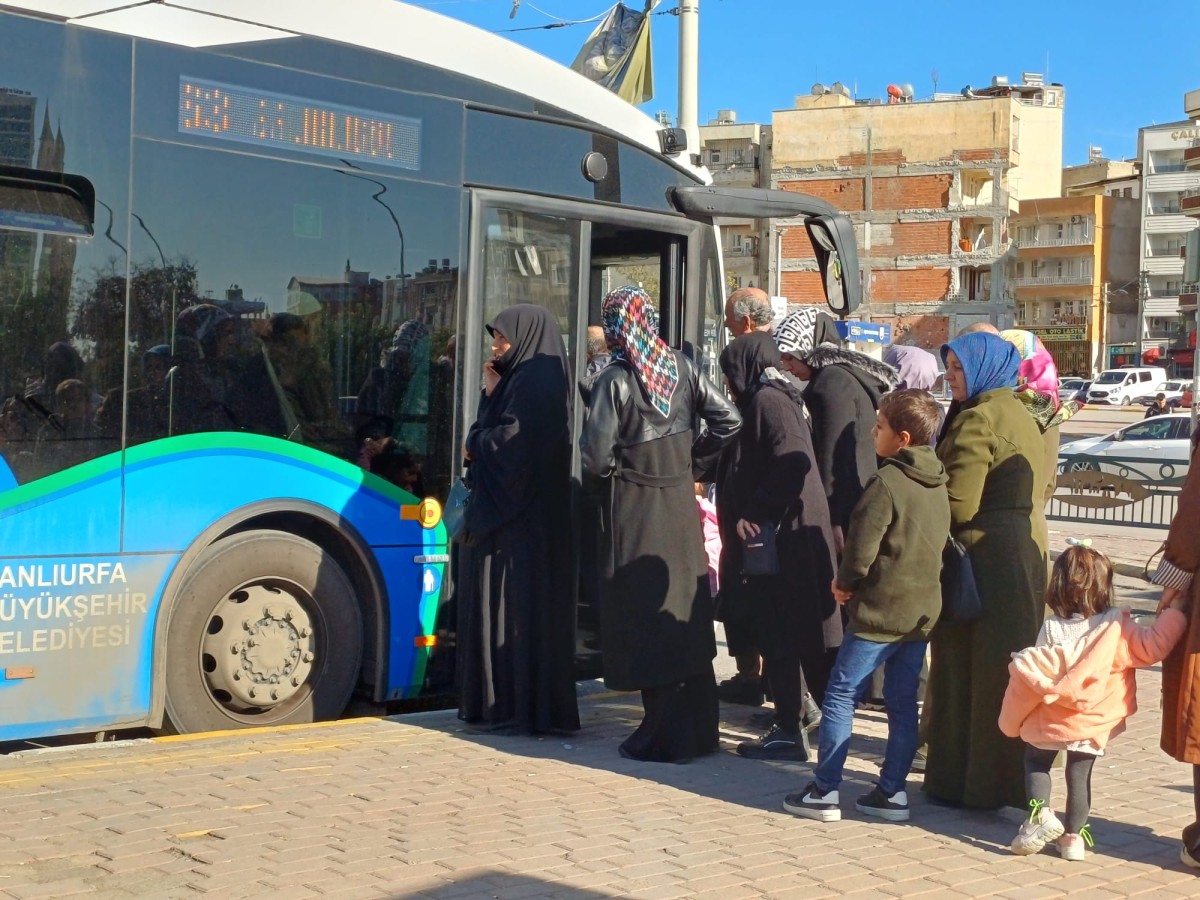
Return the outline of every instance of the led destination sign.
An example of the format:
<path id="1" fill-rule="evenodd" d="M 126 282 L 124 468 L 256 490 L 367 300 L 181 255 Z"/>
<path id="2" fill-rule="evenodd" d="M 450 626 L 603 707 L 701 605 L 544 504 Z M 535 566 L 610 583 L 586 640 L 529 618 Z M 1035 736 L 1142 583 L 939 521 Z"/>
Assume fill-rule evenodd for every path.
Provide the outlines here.
<path id="1" fill-rule="evenodd" d="M 420 142 L 421 120 L 396 116 L 182 76 L 179 83 L 179 131 L 264 147 L 284 148 L 352 160 L 362 160 L 413 170 L 420 169 Z"/>

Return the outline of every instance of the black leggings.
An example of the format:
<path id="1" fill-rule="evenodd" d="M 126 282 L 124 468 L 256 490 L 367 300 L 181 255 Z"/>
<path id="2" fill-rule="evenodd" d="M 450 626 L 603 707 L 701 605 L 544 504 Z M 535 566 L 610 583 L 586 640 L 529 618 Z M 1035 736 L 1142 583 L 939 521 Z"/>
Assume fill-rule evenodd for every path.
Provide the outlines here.
<path id="1" fill-rule="evenodd" d="M 774 721 L 783 729 L 789 732 L 796 732 L 799 728 L 801 719 L 803 698 L 807 690 L 799 656 L 763 659 L 763 671 L 771 691 L 775 708 Z"/>
<path id="2" fill-rule="evenodd" d="M 1091 804 L 1091 777 L 1096 755 L 1069 750 L 1066 754 L 1065 776 L 1067 791 L 1064 824 L 1067 833 L 1076 834 L 1087 821 Z M 1040 800 L 1050 809 L 1051 783 L 1050 770 L 1059 751 L 1043 750 L 1027 745 L 1025 756 L 1025 770 L 1026 792 L 1029 800 Z"/>

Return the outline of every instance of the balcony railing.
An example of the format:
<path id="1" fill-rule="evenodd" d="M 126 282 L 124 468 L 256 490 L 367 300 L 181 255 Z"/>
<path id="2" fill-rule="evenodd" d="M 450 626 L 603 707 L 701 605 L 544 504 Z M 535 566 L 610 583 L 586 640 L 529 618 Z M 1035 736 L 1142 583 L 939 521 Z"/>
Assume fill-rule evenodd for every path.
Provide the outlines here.
<path id="1" fill-rule="evenodd" d="M 1044 285 L 1088 285 L 1092 283 L 1093 277 L 1091 273 L 1082 273 L 1080 274 L 1046 275 L 1019 277 L 1014 277 L 1009 280 L 1009 284 L 1014 287 L 1020 287 Z"/>
<path id="2" fill-rule="evenodd" d="M 1152 170 L 1146 173 L 1147 175 L 1166 174 L 1186 171 L 1186 165 L 1182 162 L 1154 166 Z"/>
<path id="3" fill-rule="evenodd" d="M 1147 214 L 1152 216 L 1173 215 L 1178 215 L 1181 211 L 1181 206 L 1178 202 L 1173 204 L 1152 205 L 1147 208 Z"/>
<path id="4" fill-rule="evenodd" d="M 756 248 L 752 246 L 735 247 L 723 248 L 722 252 L 725 257 L 736 258 L 751 257 L 756 255 Z"/>
<path id="5" fill-rule="evenodd" d="M 1044 238 L 1018 239 L 1014 242 L 1017 248 L 1051 247 L 1080 246 L 1094 244 L 1094 239 L 1091 235 L 1056 238 Z"/>

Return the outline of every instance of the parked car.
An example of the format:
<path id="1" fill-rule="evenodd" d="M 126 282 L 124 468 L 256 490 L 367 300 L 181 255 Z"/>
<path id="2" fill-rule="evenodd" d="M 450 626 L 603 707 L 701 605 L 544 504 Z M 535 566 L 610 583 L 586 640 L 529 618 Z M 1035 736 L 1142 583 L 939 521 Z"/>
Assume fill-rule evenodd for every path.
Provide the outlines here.
<path id="1" fill-rule="evenodd" d="M 1082 402 L 1086 402 L 1086 393 L 1092 382 L 1079 378 L 1066 378 L 1060 380 L 1058 392 L 1060 402 L 1064 403 L 1069 401 L 1076 400 Z"/>
<path id="2" fill-rule="evenodd" d="M 1106 370 L 1097 377 L 1088 391 L 1087 400 L 1088 404 L 1130 406 L 1136 397 L 1148 392 L 1152 394 L 1160 391 L 1167 380 L 1165 370 L 1159 367 L 1126 367 Z"/>
<path id="3" fill-rule="evenodd" d="M 1163 393 L 1169 407 L 1174 408 L 1180 407 L 1187 382 L 1180 380 L 1173 380 L 1165 383 L 1161 390 L 1153 393 L 1142 394 L 1136 398 L 1135 402 L 1147 407 L 1153 405 L 1158 393 Z"/>
<path id="4" fill-rule="evenodd" d="M 1190 458 L 1190 415 L 1175 414 L 1160 416 L 1136 422 L 1104 436 L 1079 439 L 1062 444 L 1059 449 L 1059 471 L 1099 471 L 1116 473 L 1124 477 L 1143 478 L 1151 480 L 1179 478 L 1186 474 Z"/>

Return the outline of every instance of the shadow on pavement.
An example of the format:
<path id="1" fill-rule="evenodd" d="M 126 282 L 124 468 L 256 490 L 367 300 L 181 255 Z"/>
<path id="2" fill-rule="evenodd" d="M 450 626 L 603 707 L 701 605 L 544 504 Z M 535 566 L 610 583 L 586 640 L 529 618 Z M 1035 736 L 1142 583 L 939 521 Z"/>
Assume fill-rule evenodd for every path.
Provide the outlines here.
<path id="1" fill-rule="evenodd" d="M 497 870 L 472 875 L 447 886 L 412 892 L 407 891 L 390 895 L 395 900 L 416 897 L 444 900 L 461 900 L 484 897 L 499 900 L 535 900 L 539 898 L 553 898 L 557 900 L 596 900 L 617 896 L 587 889 L 570 887 L 526 876 Z"/>
<path id="2" fill-rule="evenodd" d="M 456 720 L 422 723 L 472 743 L 523 758 L 549 760 L 654 782 L 680 791 L 763 812 L 775 813 L 796 823 L 797 835 L 815 836 L 822 830 L 838 827 L 794 818 L 781 809 L 783 795 L 803 787 L 811 779 L 810 763 L 757 761 L 740 758 L 735 751 L 737 742 L 762 733 L 745 723 L 755 709 L 722 704 L 721 751 L 685 764 L 651 763 L 622 759 L 616 748 L 641 720 L 639 695 L 609 693 L 581 699 L 582 731 L 573 737 L 496 736 L 467 733 Z M 912 817 L 909 826 L 959 842 L 999 858 L 1012 856 L 1008 847 L 1025 813 L 1019 810 L 975 811 L 938 805 L 927 800 L 921 789 L 922 775 L 913 773 L 908 786 Z M 1091 824 L 1099 856 L 1165 868 L 1177 868 L 1178 843 L 1174 836 L 1161 836 L 1148 827 L 1102 816 L 1106 800 L 1112 800 L 1112 784 L 1097 789 Z M 840 794 L 844 820 L 861 820 L 884 829 L 901 827 L 863 816 L 854 810 L 854 799 L 871 791 L 885 747 L 886 716 L 882 713 L 858 711 L 848 766 Z M 1055 776 L 1055 802 L 1061 810 L 1063 787 L 1060 770 Z M 1163 785 L 1162 790 L 1188 792 L 1191 785 Z M 912 837 L 906 830 L 897 834 Z"/>

